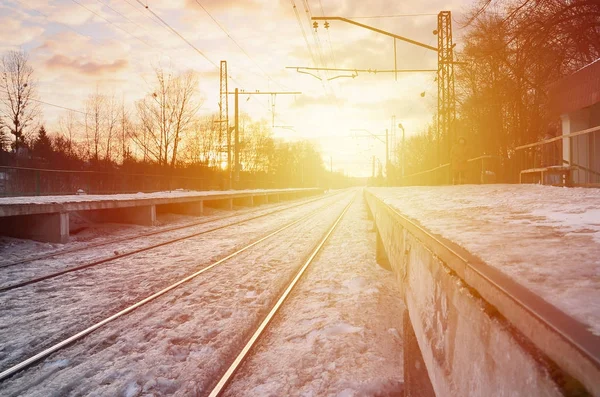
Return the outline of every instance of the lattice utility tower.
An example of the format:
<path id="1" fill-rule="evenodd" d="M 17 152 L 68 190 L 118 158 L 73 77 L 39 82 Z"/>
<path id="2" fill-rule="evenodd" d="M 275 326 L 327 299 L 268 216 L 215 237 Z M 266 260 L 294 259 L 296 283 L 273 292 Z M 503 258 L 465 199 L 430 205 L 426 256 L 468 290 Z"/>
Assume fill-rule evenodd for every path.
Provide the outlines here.
<path id="1" fill-rule="evenodd" d="M 438 26 L 437 30 L 438 44 L 438 70 L 437 74 L 438 90 L 437 122 L 438 126 L 438 158 L 440 162 L 445 155 L 449 156 L 449 150 L 456 138 L 456 108 L 455 87 L 454 64 L 453 54 L 452 23 L 450 11 L 441 11 L 438 15 Z M 443 146 L 447 148 L 448 152 L 443 155 L 439 152 L 441 140 L 445 140 Z"/>
<path id="2" fill-rule="evenodd" d="M 381 73 L 394 73 L 437 72 L 438 91 L 437 138 L 438 147 L 437 151 L 439 164 L 449 157 L 450 150 L 455 137 L 456 125 L 456 109 L 454 65 L 460 63 L 455 61 L 453 55 L 454 45 L 452 39 L 451 11 L 441 11 L 438 15 L 437 29 L 432 32 L 438 36 L 438 45 L 435 47 L 388 32 L 347 18 L 333 16 L 311 17 L 315 21 L 325 21 L 338 20 L 394 38 L 394 49 L 396 39 L 437 52 L 438 56 L 438 70 L 398 70 L 395 66 L 394 70 L 377 71 L 367 70 L 368 72 Z M 356 72 L 351 76 L 338 76 L 341 77 L 356 77 L 359 71 L 354 69 L 311 68 L 301 67 L 288 67 L 303 73 L 300 69 L 307 70 L 350 71 Z M 443 154 L 441 149 L 443 145 L 446 149 Z M 314 23 L 315 30 L 319 24 Z"/>
<path id="3" fill-rule="evenodd" d="M 219 168 L 222 164 L 222 155 L 225 151 L 226 146 L 228 163 L 230 158 L 230 137 L 228 113 L 228 84 L 227 61 L 223 60 L 220 63 L 220 95 L 219 108 L 220 112 L 219 123 L 219 136 L 218 140 L 219 144 Z M 225 137 L 227 139 L 226 144 L 223 143 Z"/>

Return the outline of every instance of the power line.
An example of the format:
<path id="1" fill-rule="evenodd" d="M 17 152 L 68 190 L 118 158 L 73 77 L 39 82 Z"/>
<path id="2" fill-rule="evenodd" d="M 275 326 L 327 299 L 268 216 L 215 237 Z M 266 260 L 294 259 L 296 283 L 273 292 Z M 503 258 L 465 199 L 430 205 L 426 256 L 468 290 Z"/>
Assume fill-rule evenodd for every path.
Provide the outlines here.
<path id="1" fill-rule="evenodd" d="M 58 108 L 75 112 L 86 115 L 89 115 L 86 112 L 70 108 L 55 104 L 47 102 L 32 98 L 29 98 L 29 100 L 40 103 L 46 105 Z M 2 90 L 5 94 L 10 94 L 8 91 Z"/>
<path id="2" fill-rule="evenodd" d="M 127 30 L 112 22 L 88 7 L 81 3 L 77 0 L 72 0 L 72 1 L 100 18 L 131 36 L 138 40 L 144 44 L 151 48 L 153 48 L 149 43 L 135 35 L 131 33 Z"/>
<path id="3" fill-rule="evenodd" d="M 331 57 L 333 64 L 334 67 L 337 68 L 337 64 L 336 61 L 335 56 L 332 45 L 330 33 L 328 28 L 326 28 L 327 32 L 327 35 L 329 46 Z M 319 0 L 319 3 L 321 11 L 322 16 L 326 16 L 325 15 L 323 7 L 322 2 L 323 1 Z"/>
<path id="4" fill-rule="evenodd" d="M 363 19 L 392 18 L 409 17 L 430 16 L 436 16 L 439 14 L 431 13 L 423 13 L 419 14 L 404 14 L 386 15 L 364 16 L 355 16 L 347 17 L 347 19 Z"/>
<path id="5" fill-rule="evenodd" d="M 170 31 L 162 24 L 155 19 L 145 13 L 133 4 L 129 0 L 125 0 L 126 3 L 135 10 L 147 19 L 154 23 L 156 25 L 168 32 L 170 33 Z"/>
<path id="6" fill-rule="evenodd" d="M 314 66 L 318 67 L 315 56 L 314 55 L 306 34 L 303 24 L 302 24 L 298 10 L 294 0 L 290 0 L 292 6 L 298 23 L 300 27 L 302 33 Z"/>
<path id="7" fill-rule="evenodd" d="M 111 7 L 106 1 L 107 0 L 97 0 L 97 1 L 105 6 L 115 13 L 119 15 L 126 20 L 132 24 L 140 28 L 141 29 L 146 30 L 146 29 L 126 16 L 120 12 Z"/>
<path id="8" fill-rule="evenodd" d="M 200 55 L 210 63 L 217 69 L 219 69 L 219 66 L 209 58 L 200 50 L 190 42 L 182 35 L 176 30 L 172 27 L 164 20 L 147 6 L 142 3 L 141 0 L 135 0 L 146 9 L 167 27 L 168 29 L 179 37 L 192 48 Z M 72 0 L 75 1 L 77 0 Z"/>
<path id="9" fill-rule="evenodd" d="M 252 62 L 263 74 L 267 79 L 275 82 L 283 88 L 288 88 L 277 82 L 256 62 L 254 58 L 250 56 L 246 50 L 236 41 L 222 24 L 218 22 L 214 16 L 197 0 L 196 2 L 203 10 L 213 21 L 227 36 Z"/>

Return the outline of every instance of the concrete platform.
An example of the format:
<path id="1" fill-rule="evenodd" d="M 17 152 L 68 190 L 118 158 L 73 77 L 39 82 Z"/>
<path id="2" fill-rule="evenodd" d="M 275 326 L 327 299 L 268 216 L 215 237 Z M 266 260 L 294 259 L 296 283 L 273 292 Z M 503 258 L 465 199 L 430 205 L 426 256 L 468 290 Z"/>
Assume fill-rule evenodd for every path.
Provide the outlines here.
<path id="1" fill-rule="evenodd" d="M 581 306 L 595 314 L 594 288 L 586 295 L 580 290 L 570 293 L 560 290 L 560 280 L 543 279 L 541 286 L 553 285 L 560 299 L 575 299 L 573 306 L 557 307 L 551 301 L 551 293 L 537 287 L 532 280 L 541 273 L 565 278 L 585 267 L 582 242 L 587 244 L 586 251 L 594 267 L 595 239 L 577 235 L 577 222 L 570 220 L 568 232 L 558 241 L 561 232 L 560 223 L 550 227 L 543 215 L 555 216 L 551 209 L 562 208 L 577 212 L 560 200 L 580 201 L 581 212 L 594 211 L 598 192 L 546 187 L 464 187 L 436 188 L 366 189 L 365 194 L 378 234 L 378 254 L 383 266 L 391 267 L 400 286 L 408 314 L 405 324 L 405 396 L 451 395 L 496 396 L 522 395 L 535 396 L 581 395 L 600 395 L 600 337 L 593 331 L 595 324 L 581 322 L 575 309 L 572 313 L 569 308 Z M 526 266 L 515 276 L 511 271 L 519 260 Z M 593 226 L 587 227 L 583 219 L 581 233 L 592 233 Z M 593 281 L 584 279 L 587 271 L 580 274 L 581 286 Z M 553 268 L 552 258 L 560 262 Z M 527 268 L 533 273 L 528 279 Z M 519 217 L 511 218 L 513 212 Z"/>
<path id="2" fill-rule="evenodd" d="M 293 199 L 322 194 L 324 189 L 305 189 L 246 190 L 238 191 L 210 191 L 200 192 L 180 191 L 149 193 L 105 195 L 41 196 L 0 198 L 0 234 L 55 243 L 65 243 L 69 236 L 69 212 L 83 212 L 88 218 L 98 222 L 130 223 L 151 226 L 155 224 L 157 207 L 163 212 L 172 212 L 201 217 L 205 205 L 231 210 L 233 205 L 252 206 L 264 203 L 278 202 L 282 199 Z"/>

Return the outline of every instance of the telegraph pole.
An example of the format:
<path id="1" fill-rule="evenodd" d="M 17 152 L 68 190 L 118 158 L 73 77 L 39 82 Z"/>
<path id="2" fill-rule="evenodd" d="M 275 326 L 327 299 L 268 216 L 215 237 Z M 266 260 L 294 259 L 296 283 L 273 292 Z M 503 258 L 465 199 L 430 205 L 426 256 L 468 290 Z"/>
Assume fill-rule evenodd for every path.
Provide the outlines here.
<path id="1" fill-rule="evenodd" d="M 263 92 L 257 90 L 253 92 L 240 91 L 237 87 L 233 92 L 225 92 L 226 95 L 234 95 L 234 116 L 235 120 L 234 133 L 234 150 L 235 156 L 234 160 L 235 164 L 234 177 L 236 183 L 239 182 L 240 163 L 239 154 L 239 94 L 241 93 L 245 95 L 298 95 L 303 93 L 301 92 L 276 91 L 270 92 Z M 229 182 L 231 187 L 231 178 L 232 174 L 231 169 L 231 160 L 229 156 L 228 157 Z M 231 143 L 229 138 L 228 143 L 228 153 L 231 153 Z"/>
<path id="2" fill-rule="evenodd" d="M 235 162 L 235 180 L 234 178 L 236 188 L 239 182 L 239 171 L 240 167 L 239 150 L 239 99 L 239 91 L 237 87 L 235 90 L 235 100 L 234 113 L 235 131 L 234 146 L 235 158 L 234 156 Z"/>
<path id="3" fill-rule="evenodd" d="M 386 136 L 385 141 L 386 151 L 386 155 L 385 160 L 386 160 L 385 164 L 386 178 L 387 183 L 385 184 L 389 184 L 389 138 L 388 129 L 386 129 Z"/>

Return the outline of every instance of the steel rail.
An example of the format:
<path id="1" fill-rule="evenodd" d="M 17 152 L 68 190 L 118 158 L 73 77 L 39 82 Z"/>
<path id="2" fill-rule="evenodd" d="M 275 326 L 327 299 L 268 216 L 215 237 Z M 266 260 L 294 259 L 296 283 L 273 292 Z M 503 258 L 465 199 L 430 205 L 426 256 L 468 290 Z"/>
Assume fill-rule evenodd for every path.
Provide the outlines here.
<path id="1" fill-rule="evenodd" d="M 89 244 L 83 247 L 76 247 L 25 258 L 8 263 L 0 264 L 0 269 L 28 263 L 40 260 L 48 259 L 63 255 L 86 250 L 91 248 L 95 248 L 137 239 L 171 232 L 224 220 L 236 217 L 244 216 L 262 210 L 257 208 L 213 219 L 205 220 L 197 222 L 193 222 L 166 228 L 156 231 L 149 232 L 118 238 L 108 241 Z M 326 197 L 331 196 L 331 194 L 327 194 L 322 196 L 308 200 L 302 199 L 300 203 L 290 205 L 286 208 L 290 209 L 304 204 L 308 204 Z M 286 207 L 286 203 L 281 203 L 274 208 Z"/>
<path id="2" fill-rule="evenodd" d="M 56 352 L 76 341 L 81 339 L 98 329 L 111 322 L 129 313 L 186 283 L 192 280 L 207 271 L 215 267 L 244 252 L 270 238 L 305 220 L 309 219 L 316 214 L 338 202 L 337 199 L 335 202 L 326 204 L 293 221 L 288 223 L 272 232 L 269 233 L 238 250 L 197 271 L 128 307 L 63 340 L 24 360 L 0 372 L 0 383 L 16 373 L 28 367 L 51 354 Z"/>
<path id="3" fill-rule="evenodd" d="M 326 197 L 321 197 L 317 199 L 272 211 L 265 214 L 223 225 L 166 241 L 124 253 L 107 257 L 81 265 L 68 268 L 63 270 L 27 280 L 11 284 L 0 286 L 0 294 L 13 290 L 61 276 L 67 274 L 79 271 L 117 260 L 122 258 L 132 256 L 147 251 L 209 233 L 245 223 L 304 205 L 310 204 L 316 201 L 332 197 L 331 195 Z"/>
<path id="4" fill-rule="evenodd" d="M 255 345 L 266 328 L 270 323 L 275 315 L 279 310 L 307 269 L 314 260 L 336 228 L 341 221 L 343 217 L 355 200 L 356 196 L 346 206 L 305 262 L 267 315 L 263 320 L 249 340 L 211 392 L 208 397 L 216 397 L 221 395 L 237 371 L 245 360 L 248 354 Z"/>
<path id="5" fill-rule="evenodd" d="M 593 394 L 597 394 L 600 390 L 597 380 L 600 373 L 600 336 L 595 335 L 582 323 L 559 309 L 497 269 L 484 262 L 463 248 L 441 236 L 432 234 L 417 222 L 410 219 L 384 202 L 372 192 L 365 190 L 365 197 L 372 200 L 398 222 L 398 224 L 420 241 L 467 285 L 478 293 L 484 301 L 496 308 L 500 315 L 561 369 L 582 383 Z"/>

